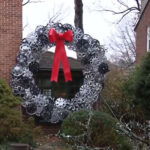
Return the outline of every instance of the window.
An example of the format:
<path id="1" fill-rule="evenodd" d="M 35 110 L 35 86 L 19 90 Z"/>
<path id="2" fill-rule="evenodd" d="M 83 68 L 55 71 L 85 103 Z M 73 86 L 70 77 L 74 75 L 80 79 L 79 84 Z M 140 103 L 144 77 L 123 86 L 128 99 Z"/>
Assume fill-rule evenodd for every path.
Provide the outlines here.
<path id="1" fill-rule="evenodd" d="M 63 98 L 69 98 L 67 99 L 73 98 L 76 93 L 77 92 L 78 92 L 80 87 L 83 83 L 83 77 L 82 70 L 76 71 L 71 71 L 73 80 L 71 83 L 65 83 L 64 76 L 64 74 L 62 70 L 59 71 L 58 82 L 56 83 L 51 83 L 50 80 L 50 76 L 51 72 L 47 70 L 48 71 L 44 70 L 46 71 L 39 71 L 36 75 L 36 82 L 40 89 L 41 89 L 43 95 L 44 94 L 48 96 L 51 95 L 56 98 L 62 97 Z"/>
<path id="2" fill-rule="evenodd" d="M 150 25 L 147 29 L 147 51 L 150 51 Z"/>

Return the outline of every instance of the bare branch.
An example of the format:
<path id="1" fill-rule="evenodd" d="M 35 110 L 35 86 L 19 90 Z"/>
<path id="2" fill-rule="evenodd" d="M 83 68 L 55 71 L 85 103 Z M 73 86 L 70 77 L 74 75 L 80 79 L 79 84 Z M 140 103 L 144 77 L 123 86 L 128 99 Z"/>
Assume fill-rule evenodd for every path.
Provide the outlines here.
<path id="1" fill-rule="evenodd" d="M 62 5 L 57 11 L 56 13 L 53 7 L 53 11 L 51 16 L 51 14 L 48 15 L 49 19 L 50 17 L 49 22 L 59 22 L 65 18 L 68 14 L 67 12 L 66 14 L 67 11 L 64 11 L 64 7 Z M 64 12 L 65 12 L 65 13 L 64 13 Z"/>
<path id="2" fill-rule="evenodd" d="M 117 0 L 118 4 L 121 6 L 122 10 L 120 11 L 108 9 L 103 8 L 99 9 L 95 9 L 96 11 L 100 11 L 109 12 L 115 15 L 122 15 L 119 21 L 118 20 L 118 24 L 124 17 L 133 12 L 135 12 L 137 15 L 138 17 L 141 11 L 141 4 L 140 6 L 141 0 L 131 0 L 136 2 L 134 4 L 133 6 L 129 6 L 128 3 L 122 0 Z"/>
<path id="3" fill-rule="evenodd" d="M 123 14 L 133 11 L 137 10 L 137 11 L 139 10 L 135 7 L 130 7 L 132 8 L 128 8 L 122 11 L 117 12 L 117 11 L 106 9 L 96 10 L 99 11 L 103 11 L 110 12 L 116 15 L 117 14 Z"/>
<path id="4" fill-rule="evenodd" d="M 23 27 L 23 32 L 25 29 L 28 25 L 28 23 L 26 23 Z"/>
<path id="5" fill-rule="evenodd" d="M 30 0 L 27 0 L 25 3 L 24 0 L 22 0 L 22 6 L 24 6 L 29 3 L 30 3 Z M 23 4 L 23 2 L 24 2 L 24 3 Z"/>
<path id="6" fill-rule="evenodd" d="M 31 0 L 26 0 L 26 1 L 25 0 L 22 0 L 22 6 L 24 6 L 27 5 L 28 3 L 39 3 L 39 2 L 43 2 L 44 1 L 38 0 L 38 1 L 35 1 L 35 0 L 34 1 L 31 1 Z M 25 1 L 25 2 L 24 1 Z"/>
<path id="7" fill-rule="evenodd" d="M 129 8 L 127 4 L 126 4 L 121 0 L 117 0 L 119 4 L 127 8 Z"/>
<path id="8" fill-rule="evenodd" d="M 112 115 L 118 120 L 119 124 L 118 123 L 119 127 L 117 129 L 124 134 L 130 138 L 134 140 L 140 141 L 141 142 L 147 145 L 150 145 L 148 141 L 144 140 L 143 138 L 138 135 L 136 135 L 129 127 L 128 128 L 126 124 L 122 122 L 123 117 L 126 115 L 127 115 L 127 113 L 122 115 L 119 120 L 116 116 L 118 115 L 116 115 L 111 107 L 112 106 L 108 106 L 110 105 L 108 104 L 106 99 L 103 99 L 105 98 L 101 96 L 101 99 L 104 103 Z"/>
<path id="9" fill-rule="evenodd" d="M 118 33 L 112 34 L 109 41 L 110 41 L 109 48 L 108 48 L 109 50 L 114 52 L 113 60 L 112 61 L 117 64 L 121 67 L 125 69 L 130 69 L 134 67 L 136 54 L 135 51 L 135 34 L 132 26 L 131 25 L 127 25 L 124 27 L 118 27 Z M 111 38 L 111 37 L 115 37 L 116 38 Z"/>
<path id="10" fill-rule="evenodd" d="M 135 1 L 137 5 L 138 10 L 141 11 L 141 7 L 140 2 L 139 0 L 135 0 Z"/>

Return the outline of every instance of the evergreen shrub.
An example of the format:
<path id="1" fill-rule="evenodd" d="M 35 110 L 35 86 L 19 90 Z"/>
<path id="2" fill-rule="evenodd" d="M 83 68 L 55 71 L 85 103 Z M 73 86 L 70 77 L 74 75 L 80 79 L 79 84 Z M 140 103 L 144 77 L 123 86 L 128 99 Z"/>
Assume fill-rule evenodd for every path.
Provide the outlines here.
<path id="1" fill-rule="evenodd" d="M 70 115 L 66 118 L 62 124 L 61 129 L 61 134 L 64 140 L 65 140 L 71 144 L 75 145 L 76 144 L 82 145 L 86 144 L 91 147 L 109 147 L 109 146 L 115 150 L 132 150 L 132 146 L 129 139 L 126 137 L 122 135 L 117 132 L 117 125 L 116 127 L 117 122 L 115 119 L 108 114 L 103 112 L 95 111 L 92 112 L 92 117 L 89 124 L 89 128 L 87 128 L 87 126 L 89 119 L 89 112 L 85 111 L 78 111 L 80 112 L 75 112 Z M 84 137 L 80 135 L 84 135 L 85 134 L 83 133 L 86 133 Z M 70 138 L 70 139 L 68 138 L 69 136 Z"/>
<path id="2" fill-rule="evenodd" d="M 30 118 L 26 120 L 26 122 L 23 121 L 23 118 L 22 113 L 20 107 L 21 102 L 19 98 L 13 95 L 10 88 L 6 83 L 4 80 L 0 79 L 0 143 L 15 142 L 20 142 L 27 143 L 33 146 L 34 142 L 33 141 L 33 137 L 40 133 L 40 129 L 39 128 L 34 126 L 34 122 L 33 118 Z"/>
<path id="3" fill-rule="evenodd" d="M 125 84 L 125 90 L 127 95 L 129 95 L 130 99 L 134 100 L 133 101 L 134 108 L 135 107 L 138 111 L 142 111 L 144 119 L 150 120 L 150 52 L 146 52 L 148 53 L 143 58 L 140 65 L 138 66 L 129 78 L 128 80 Z"/>

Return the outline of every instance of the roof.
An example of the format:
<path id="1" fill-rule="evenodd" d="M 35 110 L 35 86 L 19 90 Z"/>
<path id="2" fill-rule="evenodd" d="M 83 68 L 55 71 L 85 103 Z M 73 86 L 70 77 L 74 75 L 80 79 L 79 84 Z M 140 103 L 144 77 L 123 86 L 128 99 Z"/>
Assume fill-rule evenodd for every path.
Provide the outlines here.
<path id="1" fill-rule="evenodd" d="M 53 59 L 54 53 L 47 51 L 49 52 L 45 52 L 42 56 L 40 62 L 40 70 L 51 70 L 52 66 Z M 82 70 L 83 68 L 80 61 L 76 59 L 69 57 L 68 56 L 69 63 L 71 70 Z M 60 62 L 60 69 L 62 69 L 62 66 Z"/>
<path id="2" fill-rule="evenodd" d="M 148 0 L 146 4 L 145 5 L 144 9 L 142 11 L 138 21 L 134 29 L 135 31 L 138 26 L 143 15 L 148 6 L 148 5 L 150 2 L 150 0 Z"/>

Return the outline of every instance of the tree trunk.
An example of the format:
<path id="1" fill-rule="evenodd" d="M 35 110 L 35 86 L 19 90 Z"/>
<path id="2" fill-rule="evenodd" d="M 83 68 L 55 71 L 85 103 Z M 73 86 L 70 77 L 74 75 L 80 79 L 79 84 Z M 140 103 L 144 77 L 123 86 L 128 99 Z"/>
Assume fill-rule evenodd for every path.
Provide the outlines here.
<path id="1" fill-rule="evenodd" d="M 82 0 L 74 0 L 75 10 L 75 16 L 74 21 L 75 27 L 79 27 L 83 32 L 83 5 Z"/>

